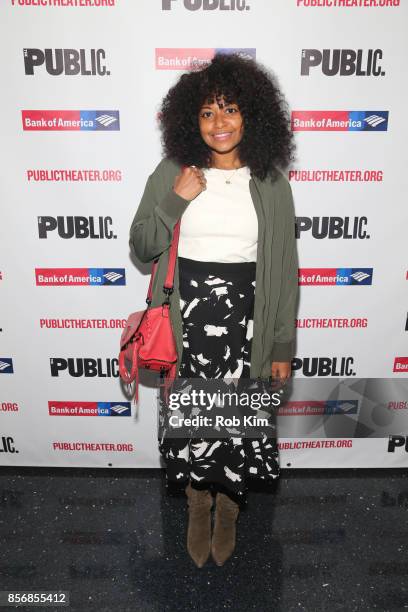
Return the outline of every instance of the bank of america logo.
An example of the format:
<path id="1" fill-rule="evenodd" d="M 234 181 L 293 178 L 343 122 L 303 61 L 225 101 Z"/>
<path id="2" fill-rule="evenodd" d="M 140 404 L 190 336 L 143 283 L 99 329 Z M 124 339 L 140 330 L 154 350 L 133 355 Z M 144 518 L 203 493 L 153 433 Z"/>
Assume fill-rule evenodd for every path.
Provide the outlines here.
<path id="1" fill-rule="evenodd" d="M 370 277 L 370 275 L 366 273 L 361 271 L 354 272 L 356 273 L 351 274 L 351 276 L 355 281 L 360 282 L 361 282 Z"/>
<path id="2" fill-rule="evenodd" d="M 14 372 L 13 369 L 13 363 L 11 358 L 0 358 L 0 374 L 10 374 Z"/>
<path id="3" fill-rule="evenodd" d="M 327 400 L 325 407 L 325 414 L 356 414 L 358 409 L 358 400 Z"/>
<path id="4" fill-rule="evenodd" d="M 21 111 L 23 126 L 23 130 L 60 131 L 120 131 L 120 117 L 119 110 L 110 109 L 80 110 L 65 110 L 23 109 Z"/>
<path id="5" fill-rule="evenodd" d="M 337 403 L 338 411 L 345 414 L 348 413 L 356 413 L 357 411 L 358 403 L 356 400 L 350 401 L 345 400 L 343 401 L 338 401 Z"/>
<path id="6" fill-rule="evenodd" d="M 131 417 L 131 406 L 130 402 L 105 402 L 87 401 L 83 402 L 79 401 L 48 401 L 48 407 L 50 416 L 69 416 L 73 417 L 77 416 L 98 417 Z"/>
<path id="7" fill-rule="evenodd" d="M 113 272 L 109 272 L 103 275 L 104 277 L 105 278 L 112 283 L 114 283 L 118 281 L 119 279 L 123 277 L 123 275 L 112 271 Z"/>
<path id="8" fill-rule="evenodd" d="M 386 119 L 375 114 L 365 117 L 364 121 L 368 123 L 371 127 L 375 128 L 382 123 L 386 121 Z"/>
<path id="9" fill-rule="evenodd" d="M 114 414 L 121 415 L 129 411 L 129 407 L 126 403 L 126 405 L 122 404 L 123 405 L 118 404 L 116 405 L 111 406 L 111 412 L 116 413 Z"/>
<path id="10" fill-rule="evenodd" d="M 117 117 L 112 116 L 107 114 L 103 114 L 95 118 L 95 120 L 105 127 L 107 127 L 114 123 L 114 122 L 118 121 Z"/>

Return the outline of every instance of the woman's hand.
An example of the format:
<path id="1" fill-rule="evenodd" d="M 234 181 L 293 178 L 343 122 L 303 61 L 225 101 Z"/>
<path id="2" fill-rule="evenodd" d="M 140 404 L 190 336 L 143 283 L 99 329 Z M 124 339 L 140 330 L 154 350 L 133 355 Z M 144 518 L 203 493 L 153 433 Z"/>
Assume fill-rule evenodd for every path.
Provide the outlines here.
<path id="1" fill-rule="evenodd" d="M 177 175 L 172 189 L 181 197 L 190 201 L 194 199 L 202 190 L 206 189 L 206 179 L 202 170 L 194 166 L 183 166 L 180 174 Z"/>
<path id="2" fill-rule="evenodd" d="M 291 362 L 278 362 L 274 361 L 276 362 L 272 362 L 271 369 L 272 378 L 279 378 L 281 383 L 284 384 L 290 378 L 291 374 Z"/>

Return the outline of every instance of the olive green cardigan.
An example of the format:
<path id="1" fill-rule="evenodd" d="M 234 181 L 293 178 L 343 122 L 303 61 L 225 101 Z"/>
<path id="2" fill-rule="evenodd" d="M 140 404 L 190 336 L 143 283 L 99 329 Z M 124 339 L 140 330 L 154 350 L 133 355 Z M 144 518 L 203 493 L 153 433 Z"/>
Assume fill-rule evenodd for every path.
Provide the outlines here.
<path id="1" fill-rule="evenodd" d="M 298 297 L 298 260 L 295 235 L 295 212 L 290 184 L 281 172 L 273 182 L 269 175 L 263 182 L 251 173 L 249 187 L 258 218 L 258 237 L 253 331 L 250 378 L 268 378 L 271 374 L 271 362 L 276 361 L 292 361 L 295 349 L 295 320 Z M 131 226 L 129 243 L 131 250 L 141 262 L 150 262 L 159 257 L 152 293 L 152 307 L 160 305 L 165 297 L 162 290 L 167 270 L 169 248 L 174 226 L 190 202 L 173 191 L 174 179 L 181 170 L 181 166 L 170 158 L 163 158 L 149 177 Z M 176 259 L 174 290 L 170 297 L 170 313 L 180 364 L 183 347 L 182 338 L 183 333 L 180 306 L 178 259 Z"/>

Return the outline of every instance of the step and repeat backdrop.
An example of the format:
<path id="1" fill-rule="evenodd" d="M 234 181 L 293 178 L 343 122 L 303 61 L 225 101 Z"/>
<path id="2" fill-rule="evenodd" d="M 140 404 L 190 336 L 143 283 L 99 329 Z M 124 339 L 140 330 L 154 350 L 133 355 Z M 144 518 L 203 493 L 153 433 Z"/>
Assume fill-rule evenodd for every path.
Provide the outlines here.
<path id="1" fill-rule="evenodd" d="M 207 63 L 218 52 L 238 52 L 256 59 L 275 74 L 289 104 L 297 145 L 297 160 L 287 172 L 295 199 L 300 291 L 297 350 L 293 365 L 294 380 L 345 382 L 346 393 L 326 401 L 299 398 L 288 403 L 277 416 L 281 467 L 406 467 L 408 463 L 408 398 L 404 390 L 408 368 L 408 307 L 406 123 L 407 0 L 3 0 L 0 9 L 2 72 L 2 142 L 0 296 L 0 460 L 3 465 L 150 467 L 162 466 L 157 446 L 156 378 L 143 377 L 139 407 L 130 402 L 118 376 L 118 341 L 128 313 L 144 308 L 151 267 L 131 259 L 128 244 L 129 228 L 148 177 L 162 157 L 158 112 L 163 96 L 184 71 L 192 70 L 193 62 Z"/>

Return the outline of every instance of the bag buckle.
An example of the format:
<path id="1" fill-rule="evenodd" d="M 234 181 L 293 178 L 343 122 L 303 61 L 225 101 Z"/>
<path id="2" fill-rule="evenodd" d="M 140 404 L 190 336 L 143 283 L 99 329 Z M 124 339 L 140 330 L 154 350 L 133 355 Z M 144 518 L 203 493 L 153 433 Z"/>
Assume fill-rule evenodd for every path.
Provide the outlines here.
<path id="1" fill-rule="evenodd" d="M 163 301 L 162 305 L 170 305 L 170 298 L 169 296 L 173 293 L 174 289 L 173 287 L 167 287 L 163 286 L 163 291 L 167 296 L 165 300 Z"/>

